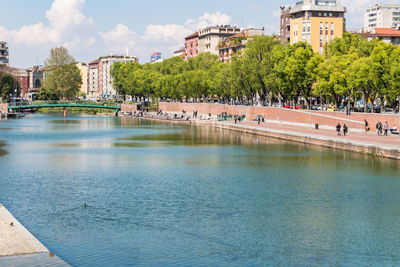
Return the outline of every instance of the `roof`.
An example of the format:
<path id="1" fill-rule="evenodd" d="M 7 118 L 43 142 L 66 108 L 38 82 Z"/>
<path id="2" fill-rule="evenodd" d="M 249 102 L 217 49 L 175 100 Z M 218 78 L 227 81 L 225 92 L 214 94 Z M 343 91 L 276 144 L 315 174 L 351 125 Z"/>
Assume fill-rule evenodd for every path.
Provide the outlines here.
<path id="1" fill-rule="evenodd" d="M 375 28 L 376 35 L 379 36 L 396 37 L 400 37 L 400 30 L 398 30 L 395 28 Z"/>
<path id="2" fill-rule="evenodd" d="M 227 39 L 240 38 L 245 38 L 246 37 L 244 32 L 239 32 L 241 33 L 238 33 L 227 38 Z"/>
<path id="3" fill-rule="evenodd" d="M 185 39 L 189 39 L 193 38 L 198 37 L 199 33 L 197 32 L 194 33 L 186 37 L 185 38 Z"/>
<path id="4" fill-rule="evenodd" d="M 98 64 L 100 61 L 100 59 L 96 59 L 98 60 L 95 60 L 89 63 L 89 65 L 91 65 Z"/>
<path id="5" fill-rule="evenodd" d="M 180 49 L 174 52 L 175 53 L 180 53 L 185 52 L 185 48 L 181 48 L 183 49 Z"/>

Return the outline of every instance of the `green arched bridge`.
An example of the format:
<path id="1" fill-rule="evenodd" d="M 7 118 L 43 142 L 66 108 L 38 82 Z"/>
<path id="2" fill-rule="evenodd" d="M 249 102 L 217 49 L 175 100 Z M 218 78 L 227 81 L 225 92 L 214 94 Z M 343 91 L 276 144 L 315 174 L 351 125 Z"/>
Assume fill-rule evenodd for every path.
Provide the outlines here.
<path id="1" fill-rule="evenodd" d="M 121 104 L 112 102 L 103 102 L 81 101 L 29 101 L 31 102 L 26 102 L 8 103 L 8 109 L 15 110 L 23 110 L 30 109 L 58 107 L 71 108 L 71 107 L 76 108 L 86 108 L 107 109 L 111 109 L 117 111 L 121 111 Z"/>

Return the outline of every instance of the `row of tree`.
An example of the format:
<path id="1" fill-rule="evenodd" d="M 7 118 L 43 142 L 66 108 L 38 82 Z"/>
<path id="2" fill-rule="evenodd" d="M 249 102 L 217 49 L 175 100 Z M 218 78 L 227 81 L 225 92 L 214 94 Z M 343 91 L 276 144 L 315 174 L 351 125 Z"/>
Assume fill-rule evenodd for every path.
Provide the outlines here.
<path id="1" fill-rule="evenodd" d="M 203 54 L 185 61 L 178 57 L 167 59 L 160 63 L 141 65 L 137 63 L 115 63 L 111 71 L 114 82 L 114 86 L 119 94 L 125 96 L 131 96 L 136 99 L 159 98 L 166 98 L 177 101 L 187 100 L 200 101 L 222 101 L 227 102 L 232 99 L 236 101 L 254 104 L 258 102 L 265 103 L 276 101 L 280 103 L 296 102 L 301 98 L 308 107 L 309 99 L 316 98 L 337 106 L 345 101 L 351 104 L 361 99 L 374 103 L 379 102 L 394 106 L 400 94 L 400 47 L 377 40 L 367 41 L 358 36 L 346 33 L 342 38 L 337 38 L 324 47 L 324 56 L 314 52 L 311 46 L 305 43 L 299 43 L 292 45 L 285 45 L 275 38 L 267 36 L 258 36 L 253 38 L 244 50 L 233 57 L 231 63 L 227 64 L 221 63 L 216 55 Z M 364 105 L 365 111 L 368 105 Z"/>

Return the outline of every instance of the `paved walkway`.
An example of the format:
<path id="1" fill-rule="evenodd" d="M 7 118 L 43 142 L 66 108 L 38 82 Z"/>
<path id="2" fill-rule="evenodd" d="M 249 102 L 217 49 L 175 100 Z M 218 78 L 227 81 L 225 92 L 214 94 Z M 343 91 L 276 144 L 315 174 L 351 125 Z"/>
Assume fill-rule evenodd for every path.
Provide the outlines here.
<path id="1" fill-rule="evenodd" d="M 309 127 L 301 127 L 282 124 L 272 123 L 260 123 L 260 125 L 256 122 L 245 121 L 240 123 L 234 124 L 232 121 L 224 124 L 234 125 L 238 127 L 250 127 L 254 129 L 284 133 L 296 135 L 305 136 L 316 138 L 323 138 L 338 141 L 344 141 L 367 146 L 372 145 L 388 149 L 400 149 L 400 139 L 399 135 L 385 136 L 377 136 L 377 134 L 373 132 L 365 133 L 355 132 L 351 132 L 351 128 L 349 135 L 345 136 L 338 136 L 335 130 L 326 130 L 322 129 L 318 130 L 312 129 Z"/>

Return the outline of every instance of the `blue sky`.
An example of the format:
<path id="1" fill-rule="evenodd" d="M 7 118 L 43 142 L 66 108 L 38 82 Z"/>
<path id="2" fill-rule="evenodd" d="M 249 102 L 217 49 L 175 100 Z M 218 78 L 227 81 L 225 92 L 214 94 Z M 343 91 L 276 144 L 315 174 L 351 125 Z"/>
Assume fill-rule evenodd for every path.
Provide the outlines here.
<path id="1" fill-rule="evenodd" d="M 38 63 L 42 64 L 49 54 L 50 48 L 65 45 L 77 61 L 89 62 L 101 56 L 112 54 L 120 54 L 129 49 L 129 54 L 138 56 L 142 63 L 147 62 L 151 51 L 161 51 L 164 56 L 171 56 L 173 51 L 183 46 L 183 37 L 202 26 L 220 24 L 230 24 L 242 27 L 265 27 L 267 34 L 279 33 L 279 7 L 283 5 L 292 5 L 295 1 L 276 0 L 272 1 L 258 0 L 241 1 L 233 0 L 205 0 L 199 1 L 159 0 L 149 0 L 143 1 L 127 0 L 2 0 L 2 19 L 0 23 L 0 39 L 9 42 L 10 54 L 10 65 L 17 67 L 29 67 Z M 369 5 L 378 2 L 373 0 L 341 0 L 342 4 L 348 8 L 347 20 L 349 29 L 362 27 L 363 11 Z"/>

